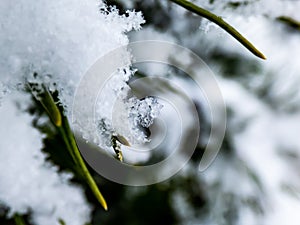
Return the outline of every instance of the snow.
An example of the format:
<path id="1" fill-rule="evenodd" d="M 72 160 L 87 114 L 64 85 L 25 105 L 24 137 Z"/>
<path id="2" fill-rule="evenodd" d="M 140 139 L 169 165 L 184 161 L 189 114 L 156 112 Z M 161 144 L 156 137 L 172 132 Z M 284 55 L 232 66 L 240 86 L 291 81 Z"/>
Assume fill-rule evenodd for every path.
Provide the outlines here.
<path id="1" fill-rule="evenodd" d="M 84 197 L 82 189 L 69 182 L 71 175 L 58 173 L 56 167 L 45 162 L 45 155 L 41 152 L 42 146 L 42 135 L 31 126 L 32 118 L 24 112 L 18 110 L 14 104 L 24 104 L 28 96 L 23 92 L 26 82 L 34 82 L 37 86 L 37 91 L 41 91 L 41 84 L 45 85 L 50 91 L 58 91 L 60 104 L 64 107 L 64 114 L 70 117 L 75 90 L 84 74 L 95 61 L 109 52 L 129 42 L 126 33 L 132 30 L 139 30 L 144 22 L 141 12 L 128 11 L 122 16 L 115 7 L 108 7 L 101 1 L 95 0 L 89 1 L 85 0 L 79 1 L 72 0 L 56 1 L 27 1 L 23 0 L 16 2 L 5 0 L 0 2 L 0 47 L 1 51 L 0 62 L 0 73 L 1 129 L 0 159 L 6 162 L 1 162 L 0 183 L 0 202 L 10 208 L 9 217 L 16 213 L 24 214 L 32 212 L 32 220 L 34 224 L 46 225 L 58 224 L 58 219 L 62 219 L 68 224 L 81 225 L 90 220 L 91 209 Z M 126 83 L 133 72 L 126 68 L 127 73 L 117 73 L 116 77 L 121 90 L 112 89 L 116 96 L 125 96 L 129 88 Z M 123 56 L 125 60 L 130 61 L 130 54 L 128 53 Z M 99 115 L 100 119 L 104 117 L 106 113 Z M 19 93 L 18 97 L 14 99 L 15 93 Z M 107 98 L 106 104 L 110 102 L 111 98 Z M 6 95 L 9 91 L 12 95 Z M 118 88 L 117 84 L 114 88 Z"/>
<path id="2" fill-rule="evenodd" d="M 31 212 L 31 219 L 34 224 L 41 225 L 48 225 L 59 224 L 58 220 L 63 219 L 68 224 L 81 225 L 86 222 L 90 221 L 91 209 L 85 198 L 83 190 L 76 185 L 69 183 L 73 175 L 66 173 L 58 173 L 58 168 L 45 160 L 46 156 L 41 150 L 43 146 L 42 140 L 43 136 L 32 125 L 33 117 L 22 111 L 17 106 L 16 102 L 20 100 L 20 95 L 11 95 L 4 100 L 1 108 L 0 106 L 0 124 L 1 122 L 0 133 L 1 138 L 0 147 L 0 203 L 10 207 L 8 216 L 10 217 L 17 213 L 22 215 Z M 27 103 L 30 96 L 21 96 L 22 101 L 27 98 Z"/>
<path id="3" fill-rule="evenodd" d="M 261 224 L 265 225 L 286 223 L 287 219 L 291 225 L 298 223 L 300 206 L 299 198 L 300 190 L 299 167 L 300 144 L 298 136 L 300 126 L 299 99 L 300 65 L 298 61 L 300 49 L 300 38 L 299 33 L 288 31 L 284 25 L 274 19 L 279 16 L 286 15 L 299 20 L 300 1 L 270 0 L 248 1 L 236 0 L 243 5 L 235 9 L 228 5 L 229 1 L 205 1 L 195 0 L 194 3 L 208 9 L 221 16 L 243 34 L 267 56 L 267 62 L 257 59 L 243 47 L 221 29 L 211 23 L 193 16 L 179 6 L 166 2 L 160 3 L 172 18 L 168 32 L 161 32 L 152 26 L 130 35 L 131 40 L 157 39 L 179 43 L 210 59 L 208 63 L 216 74 L 228 109 L 232 114 L 228 119 L 228 131 L 233 145 L 233 159 L 229 159 L 222 152 L 210 168 L 196 178 L 203 181 L 212 211 L 203 221 L 207 224 L 226 223 L 223 215 L 231 206 L 236 209 L 237 224 Z M 5 93 L 14 91 L 24 79 L 36 72 L 42 75 L 42 81 L 54 85 L 49 88 L 59 90 L 59 98 L 68 115 L 76 88 L 85 72 L 100 57 L 114 49 L 129 42 L 127 32 L 139 29 L 144 20 L 140 12 L 128 11 L 126 15 L 120 15 L 115 8 L 106 8 L 103 3 L 96 1 L 36 1 L 30 2 L 21 0 L 17 3 L 5 0 L 0 2 L 0 73 L 1 129 L 0 158 L 10 159 L 0 163 L 0 201 L 10 207 L 10 215 L 16 212 L 23 213 L 33 210 L 32 220 L 37 224 L 56 224 L 58 218 L 62 218 L 69 224 L 80 224 L 89 220 L 90 210 L 83 196 L 82 190 L 68 182 L 69 175 L 57 173 L 55 167 L 44 162 L 45 156 L 40 152 L 42 136 L 30 126 L 32 119 L 29 115 L 20 113 Z M 131 135 L 134 128 L 129 126 L 129 121 L 133 118 L 133 124 L 143 123 L 147 118 L 146 126 L 152 123 L 152 119 L 158 115 L 160 104 L 152 100 L 139 110 L 139 106 L 147 101 L 134 99 L 134 110 L 129 110 L 130 89 L 127 83 L 135 71 L 130 68 L 124 68 L 114 74 L 103 90 L 104 94 L 98 100 L 98 125 L 98 134 L 91 134 L 89 128 L 83 131 L 84 137 L 102 146 L 110 147 L 110 136 L 116 131 L 131 141 L 145 137 L 140 133 Z M 241 74 L 242 80 L 224 78 L 223 71 L 214 60 L 209 58 L 216 49 L 228 55 L 238 55 L 245 63 L 254 61 L 260 67 L 259 72 L 248 72 Z M 199 224 L 198 220 L 188 213 L 191 209 L 183 193 L 177 193 L 174 198 L 179 214 L 187 224 Z M 170 76 L 169 70 L 160 65 L 156 66 L 148 64 L 143 67 L 145 73 L 155 76 Z M 202 102 L 195 89 L 185 83 L 180 79 L 175 79 L 179 86 L 184 88 L 192 98 Z M 164 107 L 164 123 L 176 125 L 168 107 Z M 258 201 L 256 210 L 262 209 L 263 213 L 258 213 L 245 203 L 247 199 Z M 166 143 L 175 143 L 176 136 L 169 135 Z M 123 1 L 127 8 L 133 7 L 135 1 Z M 118 112 L 116 120 L 110 120 L 113 109 Z M 156 1 L 146 1 L 144 6 L 152 6 Z M 267 89 L 267 96 L 260 96 L 260 91 Z M 258 178 L 258 183 L 253 182 L 253 174 Z M 129 53 L 124 60 L 131 61 Z M 56 197 L 64 195 L 64 200 Z M 156 108 L 152 113 L 150 106 Z M 190 125 L 184 124 L 186 130 Z M 23 97 L 18 100 L 25 101 Z"/>
<path id="4" fill-rule="evenodd" d="M 129 107 L 130 109 L 129 118 L 133 120 L 133 124 L 137 126 L 140 125 L 143 127 L 148 128 L 154 122 L 154 118 L 158 117 L 160 112 L 160 110 L 163 106 L 162 105 L 158 103 L 157 99 L 156 99 L 152 97 L 147 97 L 141 100 L 140 100 L 136 98 L 130 98 L 129 101 Z"/>
<path id="5" fill-rule="evenodd" d="M 0 58 L 1 72 L 0 85 L 9 90 L 21 89 L 24 84 L 24 80 L 35 83 L 39 86 L 45 85 L 52 91 L 58 90 L 60 103 L 64 108 L 65 113 L 70 119 L 74 94 L 83 76 L 96 60 L 115 49 L 128 43 L 127 33 L 132 30 L 139 30 L 144 22 L 141 12 L 137 12 L 128 9 L 124 15 L 120 15 L 116 7 L 108 7 L 101 1 L 76 1 L 72 0 L 51 2 L 37 1 L 29 4 L 28 1 L 20 1 L 16 4 L 6 0 L 1 2 L 0 15 L 1 24 L 0 31 L 1 42 L 0 47 L 2 53 Z M 117 128 L 108 120 L 111 107 L 106 107 L 119 96 L 122 100 L 120 104 L 125 104 L 127 93 L 130 89 L 126 83 L 134 71 L 128 68 L 120 68 L 112 78 L 104 92 L 104 100 L 99 102 L 98 115 L 98 121 L 106 120 L 115 132 Z M 107 137 L 97 137 L 90 133 L 91 128 L 98 125 L 93 123 L 80 130 L 86 140 L 102 146 L 107 146 Z M 130 63 L 131 58 L 130 53 L 126 52 L 122 57 Z M 144 139 L 137 135 L 142 135 L 142 132 L 136 133 L 131 139 Z M 89 117 L 84 112 L 84 107 L 81 107 L 83 117 Z M 0 99 L 4 94 L 4 88 L 0 93 Z M 128 114 L 125 119 L 128 119 Z"/>
<path id="6" fill-rule="evenodd" d="M 35 72 L 44 76 L 48 74 L 52 75 L 52 81 L 57 83 L 57 88 L 59 92 L 61 101 L 67 111 L 72 104 L 74 91 L 80 80 L 86 71 L 97 59 L 115 48 L 128 43 L 128 39 L 125 33 L 133 29 L 138 30 L 144 21 L 140 12 L 128 11 L 127 16 L 119 14 L 117 10 L 113 8 L 109 9 L 100 1 L 77 1 L 73 0 L 59 1 L 37 1 L 29 2 L 25 0 L 19 1 L 17 4 L 8 0 L 5 0 L 0 2 L 0 19 L 1 23 L 0 30 L 0 46 L 1 52 L 0 63 L 1 67 L 0 71 L 1 75 L 0 82 L 10 87 L 23 82 L 23 78 Z"/>

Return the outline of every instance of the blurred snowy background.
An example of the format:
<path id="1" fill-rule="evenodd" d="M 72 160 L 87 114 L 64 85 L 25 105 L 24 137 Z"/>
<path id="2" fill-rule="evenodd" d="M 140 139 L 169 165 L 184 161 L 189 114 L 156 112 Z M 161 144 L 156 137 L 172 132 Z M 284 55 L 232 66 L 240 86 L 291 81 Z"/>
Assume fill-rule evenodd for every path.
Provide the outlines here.
<path id="1" fill-rule="evenodd" d="M 300 65 L 299 61 L 300 45 L 300 0 L 196 0 L 192 2 L 219 15 L 249 39 L 267 58 L 266 62 L 256 58 L 228 34 L 212 23 L 168 1 L 151 0 L 143 1 L 136 0 L 106 1 L 107 6 L 97 1 L 76 1 L 72 0 L 50 1 L 15 1 L 3 0 L 0 4 L 0 97 L 1 101 L 0 112 L 0 224 L 15 224 L 12 218 L 15 213 L 23 215 L 27 224 L 54 225 L 61 219 L 68 225 L 85 224 L 122 224 L 126 225 L 171 224 L 196 225 L 277 225 L 285 224 L 298 225 L 300 220 L 300 141 L 298 134 L 300 127 Z M 216 75 L 227 109 L 227 128 L 223 145 L 217 158 L 207 170 L 200 173 L 198 167 L 205 145 L 210 126 L 202 99 L 181 75 L 176 78 L 173 71 L 147 66 L 140 69 L 137 75 L 174 77 L 189 93 L 199 110 L 201 133 L 198 146 L 190 163 L 177 175 L 162 183 L 146 187 L 128 187 L 109 182 L 93 172 L 94 177 L 104 194 L 109 205 L 109 212 L 104 212 L 85 185 L 69 168 L 68 157 L 64 155 L 62 141 L 30 94 L 22 92 L 24 79 L 32 79 L 33 71 L 44 75 L 39 82 L 48 83 L 50 89 L 56 90 L 67 115 L 76 86 L 84 73 L 95 60 L 114 48 L 135 40 L 161 40 L 173 42 L 190 49 L 199 55 Z M 161 156 L 155 155 L 142 160 L 157 161 Z M 170 87 L 168 91 L 175 91 Z"/>

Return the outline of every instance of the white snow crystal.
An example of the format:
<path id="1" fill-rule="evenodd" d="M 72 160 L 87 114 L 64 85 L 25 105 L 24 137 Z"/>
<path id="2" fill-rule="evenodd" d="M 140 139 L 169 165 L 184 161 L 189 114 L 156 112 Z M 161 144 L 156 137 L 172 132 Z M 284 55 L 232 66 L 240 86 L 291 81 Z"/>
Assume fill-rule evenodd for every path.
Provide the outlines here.
<path id="1" fill-rule="evenodd" d="M 91 133 L 86 135 L 88 140 L 91 139 L 95 139 L 96 144 L 103 148 L 106 148 L 111 146 L 110 140 L 112 135 L 116 133 L 123 136 L 132 144 L 141 144 L 147 142 L 149 140 L 140 128 L 143 127 L 149 127 L 158 116 L 162 106 L 155 97 L 147 97 L 141 100 L 133 96 L 132 95 L 130 87 L 127 83 L 130 77 L 134 74 L 135 70 L 131 71 L 128 67 L 119 71 L 111 77 L 111 78 L 107 83 L 102 91 L 102 95 L 98 99 L 97 107 L 98 135 L 98 139 L 94 137 L 96 135 Z M 124 80 L 120 79 L 121 76 Z"/>
<path id="2" fill-rule="evenodd" d="M 130 110 L 129 117 L 133 120 L 133 124 L 136 126 L 140 125 L 143 127 L 148 128 L 153 122 L 154 118 L 156 118 L 159 114 L 162 107 L 162 105 L 158 103 L 157 99 L 156 99 L 152 97 L 147 97 L 141 100 L 134 98 L 129 99 L 129 103 Z"/>

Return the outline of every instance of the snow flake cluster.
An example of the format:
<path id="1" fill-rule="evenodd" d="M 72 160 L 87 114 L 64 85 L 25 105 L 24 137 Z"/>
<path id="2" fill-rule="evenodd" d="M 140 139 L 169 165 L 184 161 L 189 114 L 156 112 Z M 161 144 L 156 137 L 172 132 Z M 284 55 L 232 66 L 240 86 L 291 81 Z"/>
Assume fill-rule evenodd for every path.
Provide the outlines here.
<path id="1" fill-rule="evenodd" d="M 155 97 L 146 97 L 143 99 L 139 99 L 134 96 L 128 84 L 129 79 L 133 76 L 136 71 L 129 68 L 124 68 L 124 69 L 117 71 L 109 80 L 100 94 L 96 108 L 97 112 L 96 122 L 97 120 L 98 132 L 97 137 L 92 133 L 86 134 L 86 140 L 94 140 L 94 142 L 102 148 L 106 149 L 111 146 L 110 140 L 112 135 L 116 134 L 124 136 L 128 140 L 130 144 L 141 144 L 149 141 L 149 139 L 143 131 L 144 128 L 150 127 L 153 123 L 154 119 L 158 117 L 163 106 L 159 102 Z M 123 80 L 119 78 L 123 76 Z"/>
<path id="2" fill-rule="evenodd" d="M 156 98 L 150 97 L 145 97 L 147 98 L 141 100 L 134 98 L 129 99 L 130 111 L 129 117 L 132 118 L 134 126 L 142 125 L 140 126 L 147 128 L 153 123 L 154 119 L 154 118 L 158 117 L 160 110 L 163 107 L 158 102 Z"/>

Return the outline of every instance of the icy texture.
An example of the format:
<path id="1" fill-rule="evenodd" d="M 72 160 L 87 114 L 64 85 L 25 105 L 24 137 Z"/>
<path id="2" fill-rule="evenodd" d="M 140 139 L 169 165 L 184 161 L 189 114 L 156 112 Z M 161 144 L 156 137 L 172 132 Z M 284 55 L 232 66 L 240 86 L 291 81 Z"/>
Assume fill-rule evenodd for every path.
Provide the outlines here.
<path id="1" fill-rule="evenodd" d="M 40 225 L 50 225 L 59 224 L 58 219 L 63 219 L 68 224 L 81 225 L 90 220 L 91 209 L 86 200 L 82 189 L 70 183 L 71 174 L 57 172 L 58 168 L 45 161 L 46 155 L 41 152 L 42 144 L 42 136 L 37 130 L 32 127 L 32 117 L 18 109 L 15 102 L 20 100 L 19 97 L 10 96 L 3 101 L 3 105 L 0 109 L 0 124 L 1 122 L 0 133 L 1 138 L 0 147 L 0 203 L 10 207 L 8 216 L 11 217 L 14 213 L 25 214 L 31 211 L 33 224 Z M 28 101 L 29 97 L 21 97 L 23 102 Z"/>
<path id="2" fill-rule="evenodd" d="M 133 120 L 133 124 L 136 126 L 140 125 L 143 127 L 147 128 L 153 123 L 154 119 L 154 118 L 158 117 L 160 110 L 162 107 L 155 98 L 151 97 L 147 97 L 147 98 L 140 100 L 133 98 L 129 99 L 129 105 L 130 109 L 129 118 Z"/>
<path id="3" fill-rule="evenodd" d="M 147 97 L 141 100 L 138 99 L 134 97 L 130 98 L 127 104 L 127 108 L 129 112 L 128 115 L 129 120 L 131 125 L 132 132 L 137 138 L 134 139 L 143 139 L 140 141 L 144 142 L 148 141 L 148 139 L 147 135 L 142 132 L 139 128 L 141 127 L 148 128 L 153 124 L 154 120 L 154 119 L 158 117 L 163 106 L 163 105 L 159 103 L 157 99 L 152 97 Z"/>
<path id="4" fill-rule="evenodd" d="M 71 109 L 76 88 L 85 72 L 100 58 L 109 52 L 129 42 L 126 33 L 132 30 L 139 30 L 144 22 L 141 12 L 137 12 L 128 9 L 124 15 L 120 15 L 116 7 L 107 7 L 103 1 L 94 0 L 88 1 L 62 0 L 56 1 L 29 1 L 22 0 L 15 3 L 8 0 L 0 2 L 0 18 L 1 22 L 0 31 L 0 47 L 1 51 L 0 62 L 0 99 L 4 93 L 4 87 L 10 90 L 23 88 L 25 80 L 35 84 L 35 94 L 41 90 L 41 85 L 48 87 L 50 91 L 58 90 L 59 99 L 64 108 L 66 116 L 71 119 Z M 109 146 L 111 132 L 119 132 L 123 128 L 116 128 L 116 126 L 122 126 L 124 122 L 117 124 L 112 124 L 110 110 L 116 97 L 121 99 L 120 105 L 125 104 L 127 93 L 130 89 L 126 83 L 133 72 L 128 68 L 123 68 L 114 75 L 104 92 L 104 97 L 99 104 L 97 122 L 90 120 L 86 129 L 81 130 L 83 137 L 89 141 L 105 146 Z M 103 133 L 101 126 L 104 121 L 112 129 Z M 125 62 L 130 62 L 130 52 L 125 52 L 123 57 Z M 95 127 L 99 128 L 100 137 L 93 132 Z M 86 115 L 82 105 L 82 117 L 88 117 L 92 115 Z M 141 138 L 133 135 L 130 139 Z M 88 89 L 85 94 L 89 94 Z"/>
<path id="5" fill-rule="evenodd" d="M 153 122 L 156 117 L 158 117 L 162 106 L 154 97 L 148 97 L 140 100 L 132 95 L 130 87 L 127 83 L 130 77 L 134 74 L 135 70 L 130 70 L 129 67 L 116 72 L 107 82 L 99 97 L 97 104 L 97 116 L 96 121 L 98 121 L 98 138 L 94 137 L 95 134 L 91 133 L 87 134 L 90 138 L 95 140 L 96 144 L 103 148 L 111 147 L 111 136 L 116 134 L 124 136 L 128 140 L 130 144 L 141 144 L 150 141 L 140 128 L 143 127 L 149 127 Z M 123 80 L 119 78 L 123 76 Z"/>
<path id="6" fill-rule="evenodd" d="M 52 75 L 52 81 L 57 83 L 61 101 L 67 110 L 72 102 L 75 89 L 81 77 L 92 64 L 100 57 L 111 50 L 121 45 L 128 43 L 128 39 L 125 33 L 133 29 L 140 29 L 140 24 L 144 22 L 140 12 L 128 11 L 126 15 L 119 15 L 118 11 L 113 8 L 109 9 L 101 2 L 95 0 L 87 1 L 77 1 L 73 0 L 57 1 L 31 1 L 21 0 L 16 3 L 8 0 L 5 0 L 0 2 L 0 18 L 1 22 L 0 31 L 0 47 L 1 51 L 0 64 L 0 72 L 1 76 L 0 81 L 7 86 L 12 87 L 19 83 L 23 82 L 23 77 L 36 72 L 43 75 L 49 74 Z"/>

